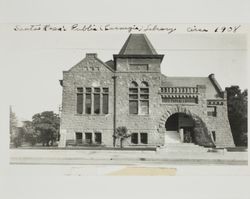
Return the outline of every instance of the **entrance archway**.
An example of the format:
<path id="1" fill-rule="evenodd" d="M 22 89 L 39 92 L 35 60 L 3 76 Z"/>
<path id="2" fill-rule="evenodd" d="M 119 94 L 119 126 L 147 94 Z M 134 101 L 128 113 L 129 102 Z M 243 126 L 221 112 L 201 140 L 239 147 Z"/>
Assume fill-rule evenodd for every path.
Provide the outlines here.
<path id="1" fill-rule="evenodd" d="M 193 134 L 194 138 L 192 141 L 199 145 L 208 147 L 212 147 L 216 146 L 212 138 L 211 132 L 208 131 L 206 124 L 201 118 L 201 117 L 196 114 L 192 113 L 191 110 L 188 109 L 182 106 L 173 106 L 171 107 L 167 107 L 160 119 L 159 122 L 159 127 L 158 132 L 160 132 L 163 140 L 163 144 L 167 145 L 166 141 L 167 142 L 175 141 L 176 142 L 181 142 L 180 134 L 179 139 L 175 139 L 177 138 L 171 140 L 171 134 L 167 140 L 163 139 L 167 132 L 166 128 L 166 124 L 169 118 L 173 115 L 178 113 L 179 114 L 184 114 L 187 118 L 192 118 L 193 124 L 193 126 L 190 126 L 193 131 Z M 187 131 L 188 130 L 188 126 L 186 126 Z M 172 135 L 177 135 L 179 134 L 173 134 L 172 132 Z"/>
<path id="2" fill-rule="evenodd" d="M 165 127 L 166 131 L 165 136 L 165 143 L 196 143 L 194 132 L 194 130 L 195 122 L 191 116 L 184 113 L 175 113 L 168 117 L 167 121 L 166 119 Z"/>

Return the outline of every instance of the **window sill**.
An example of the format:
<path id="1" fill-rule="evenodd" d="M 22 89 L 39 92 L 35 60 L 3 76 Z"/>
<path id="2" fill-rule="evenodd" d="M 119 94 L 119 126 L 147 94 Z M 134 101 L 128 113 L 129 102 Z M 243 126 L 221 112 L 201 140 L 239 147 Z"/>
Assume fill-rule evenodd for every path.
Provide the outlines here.
<path id="1" fill-rule="evenodd" d="M 147 116 L 147 117 L 151 115 L 149 114 L 128 114 L 128 116 Z"/>
<path id="2" fill-rule="evenodd" d="M 111 113 L 107 114 L 73 114 L 76 116 L 109 116 L 110 114 Z"/>

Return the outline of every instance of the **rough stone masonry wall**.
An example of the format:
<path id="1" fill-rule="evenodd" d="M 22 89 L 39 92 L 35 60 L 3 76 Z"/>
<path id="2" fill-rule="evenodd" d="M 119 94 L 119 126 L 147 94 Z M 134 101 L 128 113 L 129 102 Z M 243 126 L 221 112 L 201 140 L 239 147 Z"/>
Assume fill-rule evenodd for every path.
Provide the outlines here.
<path id="1" fill-rule="evenodd" d="M 113 122 L 113 78 L 112 80 L 113 73 L 107 68 L 101 62 L 97 60 L 95 54 L 87 54 L 86 58 L 79 63 L 71 69 L 63 73 L 63 95 L 62 104 L 61 125 L 60 129 L 61 133 L 64 133 L 64 143 L 59 143 L 63 146 L 65 146 L 65 140 L 75 140 L 75 132 L 82 132 L 84 137 L 84 132 L 92 132 L 90 133 L 98 132 L 102 132 L 102 141 L 104 145 L 108 146 L 112 146 Z M 97 115 L 91 114 L 91 115 L 83 113 L 84 114 L 77 114 L 76 107 L 76 93 L 77 87 L 109 87 L 109 110 L 108 114 L 104 115 L 103 114 Z M 83 103 L 84 109 L 85 107 L 85 103 Z M 92 137 L 94 139 L 93 134 Z"/>
<path id="2" fill-rule="evenodd" d="M 217 105 L 216 107 L 217 113 L 216 117 L 210 116 L 207 119 L 207 125 L 210 132 L 215 131 L 216 137 L 216 142 L 215 140 L 216 147 L 235 147 L 233 139 L 229 122 L 228 118 L 227 105 L 226 101 L 222 104 L 224 105 Z"/>
<path id="3" fill-rule="evenodd" d="M 133 74 L 121 73 L 117 75 L 117 117 L 116 121 L 117 126 L 126 126 L 130 133 L 148 133 L 148 145 L 158 145 L 159 141 L 159 136 L 157 130 L 157 120 L 159 108 L 159 96 L 157 92 L 159 87 L 159 74 L 150 74 L 150 75 L 143 73 L 137 74 Z M 136 81 L 140 85 L 141 82 L 144 81 L 148 82 L 149 86 L 149 115 L 133 115 L 129 114 L 129 83 L 132 81 Z M 125 142 L 125 145 L 130 145 L 130 142 Z"/>
<path id="4" fill-rule="evenodd" d="M 216 131 L 216 143 L 217 147 L 223 147 L 234 146 L 233 140 L 227 116 L 227 104 L 217 106 L 217 117 L 207 116 L 207 110 L 206 87 L 198 84 L 199 93 L 198 98 L 198 104 L 176 104 L 172 103 L 164 104 L 161 101 L 161 97 L 159 93 L 161 80 L 160 69 L 160 61 L 152 59 L 120 59 L 117 66 L 118 72 L 114 74 L 117 76 L 117 99 L 116 110 L 117 114 L 116 121 L 116 126 L 126 126 L 130 133 L 148 133 L 148 146 L 154 145 L 155 146 L 164 144 L 165 123 L 168 117 L 175 113 L 180 112 L 198 116 L 206 125 L 210 133 Z M 102 142 L 107 146 L 113 146 L 113 102 L 113 97 L 114 93 L 113 86 L 113 79 L 114 73 L 110 70 L 101 62 L 97 59 L 95 54 L 88 54 L 85 59 L 80 62 L 70 70 L 63 73 L 63 92 L 61 125 L 60 129 L 61 137 L 60 146 L 65 146 L 65 140 L 75 140 L 75 132 L 82 132 L 84 137 L 84 132 L 102 132 Z M 76 114 L 76 87 L 109 87 L 109 114 L 105 115 L 98 115 Z M 149 86 L 149 115 L 129 115 L 129 86 L 132 81 L 136 81 L 140 87 L 142 81 L 148 82 Z M 128 65 L 131 64 L 149 63 L 149 72 L 130 72 Z M 129 137 L 128 139 L 124 141 L 124 146 L 132 145 Z"/>
<path id="5" fill-rule="evenodd" d="M 234 145 L 230 127 L 227 114 L 227 107 L 226 102 L 222 105 L 217 105 L 217 116 L 215 117 L 207 115 L 207 106 L 206 91 L 206 87 L 198 84 L 198 92 L 199 90 L 198 99 L 198 104 L 161 104 L 161 115 L 159 119 L 159 131 L 163 139 L 165 131 L 165 122 L 172 114 L 180 112 L 192 116 L 194 120 L 194 118 L 199 118 L 203 121 L 207 128 L 208 132 L 208 138 L 212 136 L 212 131 L 215 131 L 216 135 L 216 141 L 215 143 L 216 147 L 233 147 Z M 201 144 L 205 146 L 208 145 L 206 140 L 206 143 Z"/>
<path id="6" fill-rule="evenodd" d="M 161 140 L 158 131 L 157 132 L 158 117 L 160 106 L 160 97 L 158 93 L 160 86 L 160 61 L 152 59 L 122 59 L 118 60 L 117 67 L 118 72 L 116 73 L 117 79 L 117 122 L 117 126 L 127 126 L 129 133 L 148 133 L 148 142 L 147 146 L 156 146 L 160 144 Z M 133 115 L 129 114 L 129 88 L 132 81 L 136 81 L 139 87 L 140 87 L 142 81 L 146 81 L 149 85 L 149 115 Z M 148 64 L 149 68 L 148 72 L 129 71 L 129 64 L 141 64 L 139 63 Z M 124 146 L 132 145 L 130 137 L 124 141 Z M 140 146 L 140 140 L 139 143 Z"/>

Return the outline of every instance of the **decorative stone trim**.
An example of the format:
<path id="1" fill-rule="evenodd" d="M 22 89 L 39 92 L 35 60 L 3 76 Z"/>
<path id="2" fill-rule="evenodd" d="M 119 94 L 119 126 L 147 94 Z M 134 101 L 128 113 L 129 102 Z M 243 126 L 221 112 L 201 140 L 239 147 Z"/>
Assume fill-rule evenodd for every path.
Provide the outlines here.
<path id="1" fill-rule="evenodd" d="M 224 102 L 226 101 L 222 100 L 207 100 L 207 105 L 224 105 Z"/>
<path id="2" fill-rule="evenodd" d="M 194 115 L 186 108 L 180 105 L 177 105 L 175 106 L 170 109 L 168 108 L 165 112 L 160 119 L 159 126 L 159 128 L 165 128 L 165 122 L 167 121 L 168 117 L 169 117 L 173 114 L 178 113 L 184 113 L 191 116 L 193 119 L 194 117 Z"/>
<path id="3" fill-rule="evenodd" d="M 191 94 L 198 93 L 198 88 L 196 87 L 161 87 L 160 89 L 160 93 L 168 93 L 173 94 L 171 93 L 177 94 L 175 93 L 182 94 Z"/>

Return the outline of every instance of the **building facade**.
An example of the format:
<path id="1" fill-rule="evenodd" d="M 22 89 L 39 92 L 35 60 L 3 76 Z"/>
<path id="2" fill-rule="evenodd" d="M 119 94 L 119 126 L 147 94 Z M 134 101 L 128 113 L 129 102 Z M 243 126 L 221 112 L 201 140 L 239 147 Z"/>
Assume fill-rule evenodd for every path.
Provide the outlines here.
<path id="1" fill-rule="evenodd" d="M 86 54 L 86 57 L 69 70 L 63 72 L 63 80 L 60 80 L 63 90 L 60 135 L 60 141 L 59 146 L 64 147 L 68 145 L 86 145 L 91 146 L 101 145 L 109 147 L 120 144 L 114 138 L 114 134 L 117 127 L 125 126 L 131 136 L 124 140 L 124 147 L 137 147 L 141 146 L 146 147 L 167 145 L 169 143 L 173 143 L 192 142 L 199 145 L 205 146 L 228 147 L 234 146 L 233 139 L 228 119 L 227 110 L 226 92 L 221 89 L 213 74 L 206 77 L 169 77 L 161 74 L 161 65 L 164 55 L 158 54 L 155 50 L 145 34 L 131 34 L 118 54 L 113 55 L 113 60 L 105 62 L 101 61 L 96 54 Z"/>

